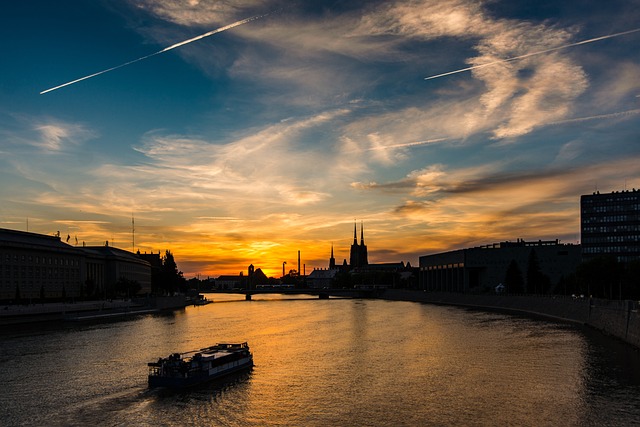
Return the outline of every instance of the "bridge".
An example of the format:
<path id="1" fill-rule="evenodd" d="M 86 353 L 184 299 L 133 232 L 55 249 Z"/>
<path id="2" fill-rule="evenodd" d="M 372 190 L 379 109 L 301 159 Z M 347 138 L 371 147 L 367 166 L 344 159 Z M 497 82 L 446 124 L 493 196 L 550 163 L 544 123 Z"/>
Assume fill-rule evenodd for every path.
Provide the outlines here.
<path id="1" fill-rule="evenodd" d="M 348 289 L 330 288 L 326 289 L 306 288 L 302 289 L 298 288 L 286 288 L 274 287 L 272 288 L 248 289 L 216 290 L 210 291 L 210 293 L 239 294 L 245 295 L 245 300 L 250 301 L 253 295 L 275 294 L 290 295 L 308 295 L 317 296 L 321 299 L 329 299 L 329 297 L 356 298 L 371 298 L 379 295 L 381 290 L 377 288 Z"/>

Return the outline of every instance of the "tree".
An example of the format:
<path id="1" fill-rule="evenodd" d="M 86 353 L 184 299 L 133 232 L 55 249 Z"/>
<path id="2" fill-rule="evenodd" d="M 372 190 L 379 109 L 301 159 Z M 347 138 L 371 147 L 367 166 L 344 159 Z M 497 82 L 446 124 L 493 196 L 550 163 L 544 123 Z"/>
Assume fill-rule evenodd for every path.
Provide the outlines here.
<path id="1" fill-rule="evenodd" d="M 621 290 L 621 298 L 627 299 L 640 300 L 640 260 L 636 260 L 628 263 L 625 266 L 622 279 Z"/>
<path id="2" fill-rule="evenodd" d="M 120 277 L 116 283 L 114 287 L 115 295 L 123 297 L 128 297 L 136 295 L 142 288 L 138 281 L 128 279 L 124 277 Z"/>
<path id="3" fill-rule="evenodd" d="M 522 273 L 516 261 L 512 259 L 507 269 L 504 282 L 508 293 L 524 293 L 524 282 L 523 278 Z"/>
<path id="4" fill-rule="evenodd" d="M 620 287 L 621 273 L 620 265 L 614 257 L 608 256 L 600 256 L 582 263 L 578 266 L 577 275 L 579 281 L 587 290 L 587 295 L 603 298 L 613 298 L 614 292 L 618 295 Z"/>
<path id="5" fill-rule="evenodd" d="M 533 248 L 529 255 L 527 268 L 526 283 L 528 293 L 540 294 L 544 294 L 548 292 L 551 282 L 549 277 L 542 272 L 540 266 L 537 254 Z"/>
<path id="6" fill-rule="evenodd" d="M 538 278 L 541 273 L 538 258 L 536 253 L 534 249 L 532 249 L 529 254 L 527 267 L 526 278 L 526 282 L 527 292 L 530 293 L 537 294 L 539 290 L 538 288 L 539 284 L 538 282 Z"/>
<path id="7" fill-rule="evenodd" d="M 184 291 L 186 287 L 186 280 L 183 276 L 182 272 L 178 270 L 177 266 L 172 253 L 167 249 L 165 255 L 162 260 L 162 267 L 157 277 L 158 281 L 157 286 L 159 291 L 171 294 L 180 291 Z"/>

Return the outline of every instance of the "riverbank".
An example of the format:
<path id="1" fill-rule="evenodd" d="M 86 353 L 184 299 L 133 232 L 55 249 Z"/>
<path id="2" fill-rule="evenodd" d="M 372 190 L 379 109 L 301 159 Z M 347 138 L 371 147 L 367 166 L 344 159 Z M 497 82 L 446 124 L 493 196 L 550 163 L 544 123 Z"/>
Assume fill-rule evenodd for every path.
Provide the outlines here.
<path id="1" fill-rule="evenodd" d="M 119 300 L 87 301 L 18 305 L 8 305 L 0 306 L 0 326 L 17 324 L 67 320 L 78 321 L 122 317 L 182 308 L 186 306 L 185 296 L 176 296 L 174 297 L 154 297 L 135 300 Z"/>
<path id="2" fill-rule="evenodd" d="M 590 298 L 575 298 L 560 296 L 532 296 L 483 294 L 479 295 L 469 294 L 387 289 L 380 298 L 388 300 L 421 302 L 433 304 L 448 305 L 528 314 L 563 321 L 587 325 L 601 331 L 606 334 L 614 336 L 635 347 L 640 349 L 640 313 L 638 309 L 638 302 L 625 300 L 621 301 Z"/>

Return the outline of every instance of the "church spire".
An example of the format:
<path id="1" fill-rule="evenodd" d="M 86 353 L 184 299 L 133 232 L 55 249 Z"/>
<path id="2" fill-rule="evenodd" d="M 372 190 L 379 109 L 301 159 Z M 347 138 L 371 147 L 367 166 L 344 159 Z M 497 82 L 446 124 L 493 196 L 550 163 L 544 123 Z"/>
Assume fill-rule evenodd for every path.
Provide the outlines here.
<path id="1" fill-rule="evenodd" d="M 331 256 L 329 262 L 329 269 L 335 269 L 336 267 L 334 255 L 333 244 L 331 246 Z"/>
<path id="2" fill-rule="evenodd" d="M 352 244 L 357 245 L 357 225 L 355 219 L 354 222 L 354 243 Z"/>

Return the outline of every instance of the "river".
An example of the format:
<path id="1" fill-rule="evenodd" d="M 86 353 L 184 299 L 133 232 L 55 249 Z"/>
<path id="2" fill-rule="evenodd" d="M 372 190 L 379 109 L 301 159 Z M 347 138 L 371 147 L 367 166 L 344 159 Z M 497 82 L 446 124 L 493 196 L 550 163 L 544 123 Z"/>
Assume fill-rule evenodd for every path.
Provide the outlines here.
<path id="1" fill-rule="evenodd" d="M 635 349 L 581 326 L 530 319 L 525 317 L 409 302 L 272 296 L 254 296 L 253 301 L 240 300 L 243 296 L 215 294 L 215 303 L 160 315 L 147 315 L 111 322 L 29 325 L 0 329 L 0 424 L 4 426 L 34 425 L 65 426 L 433 426 L 465 425 L 572 426 L 634 425 L 640 422 L 640 357 Z M 255 366 L 252 371 L 182 393 L 146 388 L 147 363 L 174 352 L 201 348 L 223 341 L 248 341 L 254 354 Z"/>

